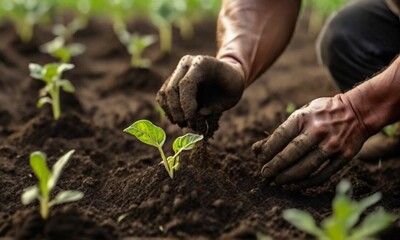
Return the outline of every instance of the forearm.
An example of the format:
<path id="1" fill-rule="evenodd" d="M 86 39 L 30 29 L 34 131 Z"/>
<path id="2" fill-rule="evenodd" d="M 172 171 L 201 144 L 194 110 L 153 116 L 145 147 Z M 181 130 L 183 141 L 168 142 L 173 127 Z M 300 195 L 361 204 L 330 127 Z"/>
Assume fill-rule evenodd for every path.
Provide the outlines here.
<path id="1" fill-rule="evenodd" d="M 347 96 L 359 118 L 361 119 L 370 135 L 377 133 L 385 126 L 394 122 L 400 120 L 400 57 L 397 57 L 388 68 L 379 74 L 344 94 Z"/>
<path id="2" fill-rule="evenodd" d="M 268 69 L 282 52 L 288 43 L 293 33 L 302 0 L 223 0 L 222 7 L 218 21 L 218 33 L 217 40 L 219 49 L 217 55 L 218 59 L 232 63 L 240 69 L 244 76 L 246 88 L 249 85 L 267 69 Z"/>

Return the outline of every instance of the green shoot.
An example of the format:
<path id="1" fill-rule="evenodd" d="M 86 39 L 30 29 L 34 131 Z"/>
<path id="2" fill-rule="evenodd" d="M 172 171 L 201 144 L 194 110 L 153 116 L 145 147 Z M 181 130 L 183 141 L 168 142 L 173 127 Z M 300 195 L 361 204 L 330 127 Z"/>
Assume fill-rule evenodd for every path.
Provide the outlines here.
<path id="1" fill-rule="evenodd" d="M 332 215 L 322 221 L 321 227 L 318 226 L 312 216 L 307 212 L 296 209 L 289 209 L 284 211 L 283 214 L 284 219 L 299 229 L 315 237 L 320 240 L 356 240 L 375 239 L 374 236 L 378 233 L 390 226 L 391 223 L 397 219 L 397 216 L 385 212 L 384 208 L 379 208 L 373 212 L 366 216 L 364 220 L 360 223 L 360 216 L 366 209 L 375 204 L 381 199 L 381 193 L 376 193 L 357 202 L 351 199 L 351 186 L 350 182 L 343 180 L 338 184 L 336 194 L 332 205 L 333 211 Z"/>
<path id="2" fill-rule="evenodd" d="M 60 62 L 63 63 L 69 63 L 72 57 L 82 54 L 85 50 L 85 46 L 83 44 L 75 43 L 65 45 L 65 41 L 64 38 L 60 37 L 56 37 L 56 38 L 49 42 L 41 46 L 40 50 L 45 53 L 47 53 L 54 57 L 59 58 Z"/>
<path id="3" fill-rule="evenodd" d="M 87 19 L 85 18 L 75 18 L 74 20 L 67 25 L 59 24 L 54 25 L 54 26 L 52 29 L 53 34 L 66 40 L 70 40 L 75 33 L 80 30 L 85 28 L 87 25 Z"/>
<path id="4" fill-rule="evenodd" d="M 134 67 L 142 68 L 146 68 L 150 67 L 151 63 L 151 61 L 142 57 L 144 51 L 151 45 L 156 42 L 156 37 L 153 35 L 149 35 L 139 36 L 141 35 L 135 33 L 131 34 L 125 30 L 121 30 L 119 34 L 119 38 L 122 43 L 126 46 L 131 56 L 131 65 Z"/>
<path id="5" fill-rule="evenodd" d="M 179 158 L 179 154 L 183 151 L 190 150 L 194 148 L 196 143 L 203 139 L 203 136 L 195 134 L 189 133 L 183 136 L 176 138 L 173 144 L 174 155 L 166 157 L 164 152 L 162 148 L 166 139 L 166 135 L 163 129 L 154 125 L 153 123 L 147 120 L 141 120 L 137 121 L 123 131 L 135 136 L 139 140 L 144 143 L 148 145 L 156 147 L 159 151 L 162 159 L 162 162 L 170 177 L 172 179 L 174 175 L 174 172 L 178 170 L 180 166 Z"/>
<path id="6" fill-rule="evenodd" d="M 40 213 L 43 219 L 47 219 L 49 215 L 49 211 L 51 207 L 61 204 L 69 202 L 77 201 L 83 198 L 84 194 L 79 191 L 62 191 L 57 194 L 54 199 L 50 201 L 50 196 L 52 191 L 56 185 L 59 178 L 63 169 L 66 165 L 75 150 L 71 150 L 60 158 L 53 166 L 51 172 L 49 169 L 46 162 L 46 155 L 41 152 L 35 152 L 31 153 L 29 161 L 31 167 L 39 182 L 38 184 L 24 189 L 21 200 L 24 205 L 28 205 L 37 199 L 40 203 Z"/>
<path id="7" fill-rule="evenodd" d="M 51 7 L 50 2 L 41 0 L 32 0 L 28 1 L 24 0 L 9 0 L 5 1 L 0 1 L 0 6 L 9 18 L 15 22 L 16 30 L 20 37 L 23 42 L 28 42 L 32 40 L 33 34 L 33 28 L 39 21 L 48 11 Z"/>
<path id="8" fill-rule="evenodd" d="M 389 137 L 393 137 L 400 136 L 400 122 L 396 122 L 396 123 L 391 124 L 387 126 L 383 129 L 384 134 Z"/>
<path id="9" fill-rule="evenodd" d="M 47 103 L 52 105 L 54 119 L 57 120 L 60 116 L 61 112 L 60 99 L 60 87 L 66 92 L 72 93 L 75 91 L 74 87 L 70 81 L 65 79 L 60 79 L 63 72 L 74 68 L 74 64 L 63 64 L 65 63 L 57 64 L 58 63 L 47 64 L 43 66 L 36 64 L 31 63 L 29 66 L 31 77 L 44 81 L 46 86 L 40 90 L 40 98 L 36 106 L 40 108 Z"/>
<path id="10" fill-rule="evenodd" d="M 288 114 L 292 114 L 297 109 L 295 104 L 291 102 L 289 103 L 288 103 L 286 107 L 286 111 Z"/>

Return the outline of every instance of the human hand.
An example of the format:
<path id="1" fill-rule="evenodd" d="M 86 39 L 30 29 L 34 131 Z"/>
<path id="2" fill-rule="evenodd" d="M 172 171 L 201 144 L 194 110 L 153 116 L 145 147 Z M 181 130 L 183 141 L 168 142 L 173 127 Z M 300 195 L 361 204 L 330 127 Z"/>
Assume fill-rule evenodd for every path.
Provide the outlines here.
<path id="1" fill-rule="evenodd" d="M 369 136 L 368 132 L 363 123 L 357 116 L 348 98 L 343 94 L 339 94 L 331 98 L 320 98 L 313 101 L 302 108 L 296 111 L 266 139 L 256 142 L 253 146 L 253 150 L 260 160 L 263 166 L 261 172 L 263 177 L 274 182 L 279 185 L 290 184 L 295 184 L 303 187 L 307 187 L 319 184 L 329 179 L 331 175 L 339 170 L 356 155 L 361 148 L 363 144 Z"/>
<path id="2" fill-rule="evenodd" d="M 157 101 L 166 113 L 171 122 L 177 124 L 182 127 L 188 126 L 194 128 L 195 119 L 198 115 L 205 116 L 222 112 L 233 107 L 240 99 L 244 90 L 244 75 L 242 70 L 240 64 L 232 59 L 219 60 L 215 58 L 207 56 L 188 56 L 182 58 L 174 72 L 165 82 L 157 94 Z"/>

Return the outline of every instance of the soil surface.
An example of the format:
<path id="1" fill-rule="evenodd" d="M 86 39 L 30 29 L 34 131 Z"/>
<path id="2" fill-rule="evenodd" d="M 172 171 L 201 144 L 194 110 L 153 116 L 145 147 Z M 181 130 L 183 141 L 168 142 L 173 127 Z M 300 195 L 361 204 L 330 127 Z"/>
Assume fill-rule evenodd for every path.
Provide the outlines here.
<path id="1" fill-rule="evenodd" d="M 114 35 L 110 24 L 102 20 L 92 20 L 87 29 L 79 32 L 73 40 L 87 45 L 87 52 L 71 61 L 77 66 L 64 75 L 75 85 L 76 94 L 61 94 L 63 113 L 58 121 L 53 121 L 49 105 L 37 110 L 36 103 L 42 82 L 29 78 L 28 62 L 47 64 L 55 59 L 39 52 L 38 47 L 53 38 L 49 30 L 37 29 L 32 44 L 21 44 L 11 24 L 5 22 L 0 28 L 0 237 L 15 239 L 120 239 L 128 237 L 145 237 L 215 239 L 256 238 L 257 233 L 263 233 L 278 239 L 304 239 L 309 237 L 289 225 L 282 217 L 282 210 L 294 207 L 310 211 L 318 220 L 329 215 L 336 185 L 342 177 L 349 179 L 354 186 L 354 195 L 357 199 L 381 190 L 383 198 L 380 204 L 393 213 L 400 213 L 400 158 L 367 164 L 355 159 L 338 174 L 325 184 L 308 190 L 297 191 L 269 185 L 259 176 L 260 166 L 251 151 L 252 144 L 264 138 L 286 119 L 285 106 L 292 101 L 299 107 L 317 97 L 330 96 L 338 92 L 325 71 L 317 65 L 313 38 L 306 33 L 304 24 L 300 23 L 290 46 L 274 66 L 247 90 L 239 104 L 222 115 L 219 129 L 209 143 L 205 152 L 194 152 L 181 157 L 181 168 L 172 181 L 160 164 L 159 154 L 155 149 L 139 142 L 132 136 L 121 131 L 138 119 L 147 119 L 166 129 L 168 153 L 173 139 L 185 131 L 173 125 L 156 110 L 155 94 L 184 54 L 215 54 L 215 21 L 211 20 L 196 27 L 195 38 L 190 41 L 181 41 L 176 30 L 173 54 L 162 55 L 155 44 L 145 53 L 155 64 L 148 70 L 129 68 L 130 59 L 125 49 Z M 62 189 L 83 191 L 85 195 L 82 201 L 54 208 L 48 221 L 43 222 L 38 214 L 38 203 L 23 206 L 20 199 L 23 189 L 37 183 L 28 164 L 29 153 L 39 150 L 47 153 L 51 166 L 59 156 L 72 149 L 77 149 L 60 179 L 55 193 Z M 130 30 L 145 33 L 156 33 L 155 28 L 143 21 L 137 21 L 129 25 Z M 381 238 L 388 239 L 396 233 L 392 231 Z"/>

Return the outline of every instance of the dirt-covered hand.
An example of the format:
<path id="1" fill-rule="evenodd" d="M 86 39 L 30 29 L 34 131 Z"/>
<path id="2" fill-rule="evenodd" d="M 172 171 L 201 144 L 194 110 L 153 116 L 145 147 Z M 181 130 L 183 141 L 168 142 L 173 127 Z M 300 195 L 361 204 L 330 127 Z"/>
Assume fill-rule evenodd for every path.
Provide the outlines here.
<path id="1" fill-rule="evenodd" d="M 262 175 L 267 179 L 273 181 L 278 185 L 293 184 L 304 187 L 314 186 L 328 180 L 330 176 L 339 170 L 356 155 L 368 137 L 368 132 L 363 123 L 358 117 L 349 100 L 344 94 L 339 94 L 331 98 L 319 98 L 293 113 L 284 123 L 277 128 L 275 132 L 266 139 L 258 142 L 253 145 L 253 150 L 260 160 L 263 167 L 261 171 Z"/>
<path id="2" fill-rule="evenodd" d="M 222 112 L 234 106 L 240 99 L 244 90 L 244 75 L 240 65 L 233 60 L 221 60 L 208 56 L 184 56 L 181 60 L 174 72 L 165 82 L 157 94 L 157 101 L 164 110 L 171 121 L 182 127 L 190 126 L 192 121 L 199 115 L 204 116 Z"/>

